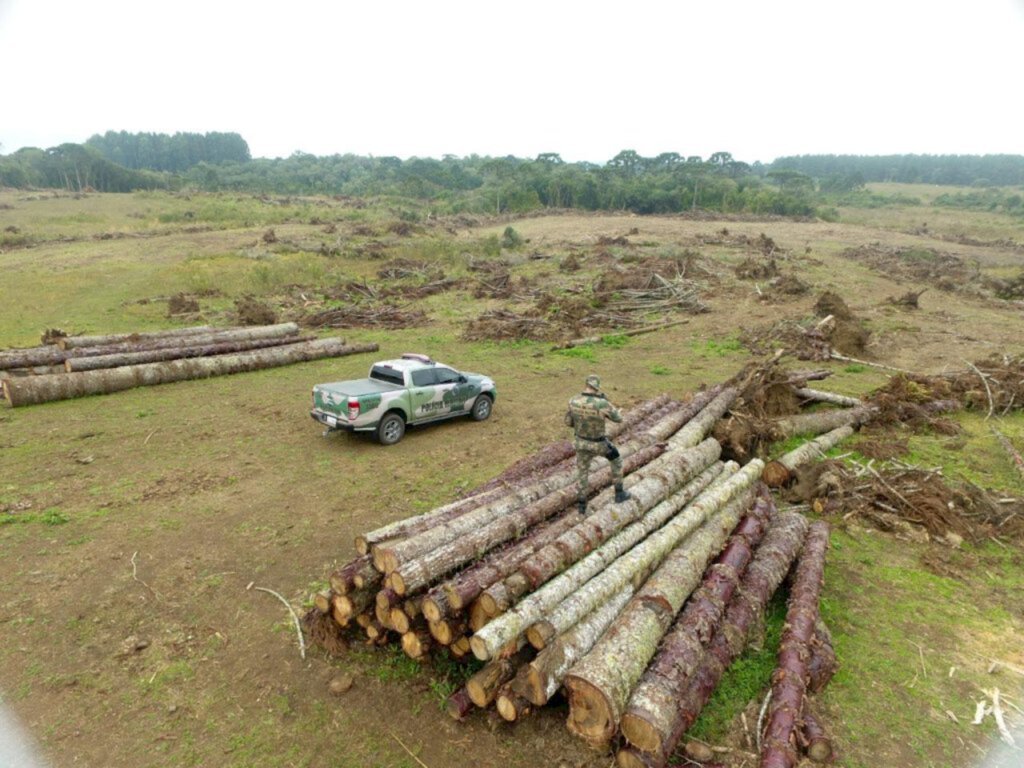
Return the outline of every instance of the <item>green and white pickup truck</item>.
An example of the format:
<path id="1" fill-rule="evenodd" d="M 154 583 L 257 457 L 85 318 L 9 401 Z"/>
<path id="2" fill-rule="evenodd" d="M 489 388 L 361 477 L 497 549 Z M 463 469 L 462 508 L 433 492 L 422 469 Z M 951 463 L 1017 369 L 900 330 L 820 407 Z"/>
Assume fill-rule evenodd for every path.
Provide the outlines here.
<path id="1" fill-rule="evenodd" d="M 496 393 L 493 380 L 480 374 L 461 372 L 432 360 L 428 356 L 409 353 L 398 359 L 377 362 L 371 368 L 368 378 L 315 385 L 312 391 L 313 406 L 311 413 L 312 418 L 327 427 L 327 434 L 334 430 L 374 432 L 379 442 L 385 445 L 397 443 L 403 436 L 407 425 L 420 424 L 466 415 L 478 421 L 486 420 L 490 416 Z"/>

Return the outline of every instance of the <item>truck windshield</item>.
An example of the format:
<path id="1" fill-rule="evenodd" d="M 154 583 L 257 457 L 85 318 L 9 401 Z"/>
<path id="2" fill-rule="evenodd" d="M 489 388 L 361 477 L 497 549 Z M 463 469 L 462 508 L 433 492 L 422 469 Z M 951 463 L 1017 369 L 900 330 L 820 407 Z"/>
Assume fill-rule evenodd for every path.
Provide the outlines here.
<path id="1" fill-rule="evenodd" d="M 404 379 L 402 373 L 391 368 L 380 366 L 372 366 L 369 379 L 376 380 L 400 386 L 404 386 Z"/>

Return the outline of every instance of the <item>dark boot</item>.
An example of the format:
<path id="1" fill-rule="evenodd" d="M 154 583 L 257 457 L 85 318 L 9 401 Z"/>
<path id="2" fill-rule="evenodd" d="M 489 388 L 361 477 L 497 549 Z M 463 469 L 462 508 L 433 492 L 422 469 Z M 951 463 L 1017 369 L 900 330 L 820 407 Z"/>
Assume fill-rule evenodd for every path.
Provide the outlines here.
<path id="1" fill-rule="evenodd" d="M 584 499 L 578 499 L 577 504 L 579 514 L 582 516 L 586 514 L 587 505 L 587 501 Z"/>
<path id="2" fill-rule="evenodd" d="M 634 497 L 626 490 L 625 490 L 622 484 L 615 484 L 615 503 L 622 503 Z"/>

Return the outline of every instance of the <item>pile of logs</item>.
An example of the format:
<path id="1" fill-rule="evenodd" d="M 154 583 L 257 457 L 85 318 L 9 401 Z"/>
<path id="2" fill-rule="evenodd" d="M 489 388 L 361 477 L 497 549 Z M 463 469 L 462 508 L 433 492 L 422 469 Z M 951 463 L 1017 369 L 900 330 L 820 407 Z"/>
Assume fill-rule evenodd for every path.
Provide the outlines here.
<path id="1" fill-rule="evenodd" d="M 276 325 L 221 329 L 203 326 L 155 332 L 93 336 L 66 336 L 48 333 L 39 347 L 0 351 L 0 382 L 4 396 L 13 407 L 197 378 L 204 378 L 272 367 L 303 361 L 377 350 L 375 344 L 347 345 L 340 339 L 321 339 L 300 335 L 297 324 L 285 323 Z"/>
<path id="2" fill-rule="evenodd" d="M 575 459 L 568 443 L 550 445 L 465 497 L 420 516 L 397 522 L 356 537 L 357 557 L 330 574 L 330 589 L 318 594 L 304 621 L 311 637 L 329 651 L 342 647 L 341 633 L 364 634 L 370 644 L 399 643 L 408 656 L 424 661 L 434 652 L 486 662 L 448 701 L 448 714 L 460 720 L 474 708 L 492 707 L 507 721 L 520 721 L 564 690 L 569 701 L 568 730 L 595 746 L 608 747 L 617 733 L 626 737 L 618 758 L 621 765 L 663 766 L 715 687 L 725 668 L 738 656 L 801 549 L 815 552 L 806 581 L 820 575 L 828 529 L 808 537 L 808 522 L 799 514 L 777 512 L 769 488 L 760 481 L 765 464 L 756 458 L 742 466 L 720 460 L 721 445 L 708 434 L 737 398 L 738 388 L 722 384 L 680 403 L 663 396 L 635 406 L 615 429 L 631 500 L 614 503 L 608 465 L 590 474 L 588 514 L 581 516 L 576 509 Z M 773 744 L 786 735 L 784 717 L 772 710 Z M 777 699 L 790 707 L 803 696 L 784 690 Z M 816 604 L 817 591 L 807 588 L 800 605 Z M 793 722 L 806 722 L 800 709 Z"/>

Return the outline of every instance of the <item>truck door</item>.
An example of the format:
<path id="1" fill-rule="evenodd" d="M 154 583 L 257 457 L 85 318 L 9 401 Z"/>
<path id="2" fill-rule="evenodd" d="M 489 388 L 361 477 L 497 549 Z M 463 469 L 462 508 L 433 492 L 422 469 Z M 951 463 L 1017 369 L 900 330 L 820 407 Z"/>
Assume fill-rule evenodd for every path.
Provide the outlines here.
<path id="1" fill-rule="evenodd" d="M 467 411 L 467 399 L 469 395 L 464 384 L 460 383 L 462 378 L 458 372 L 440 365 L 436 370 L 438 381 L 437 388 L 441 394 L 442 399 L 447 402 L 445 413 L 455 413 Z"/>
<path id="2" fill-rule="evenodd" d="M 436 369 L 432 368 L 411 371 L 411 379 L 410 396 L 413 417 L 416 421 L 434 418 L 444 414 L 447 406 L 438 390 Z"/>

